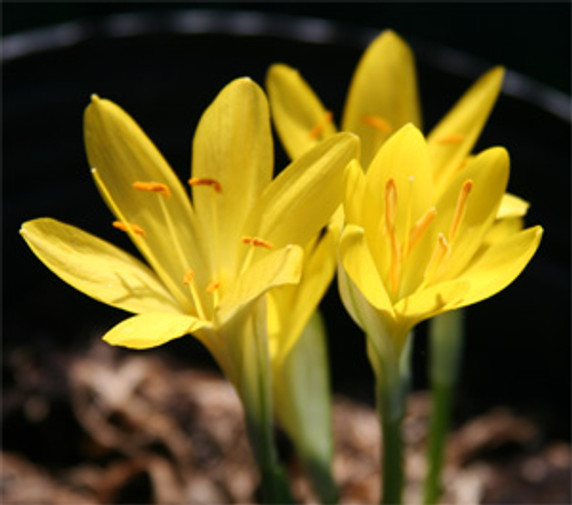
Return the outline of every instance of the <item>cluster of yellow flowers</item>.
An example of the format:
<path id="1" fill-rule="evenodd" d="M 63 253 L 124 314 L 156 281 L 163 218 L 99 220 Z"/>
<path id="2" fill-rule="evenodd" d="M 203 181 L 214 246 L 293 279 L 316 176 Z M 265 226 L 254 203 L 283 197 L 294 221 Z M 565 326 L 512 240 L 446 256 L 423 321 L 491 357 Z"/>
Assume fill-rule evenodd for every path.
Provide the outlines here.
<path id="1" fill-rule="evenodd" d="M 279 63 L 269 69 L 266 86 L 269 100 L 259 86 L 246 77 L 234 80 L 222 90 L 200 119 L 192 145 L 192 175 L 184 187 L 151 141 L 128 114 L 111 101 L 93 96 L 84 116 L 85 143 L 93 180 L 115 219 L 113 226 L 127 233 L 147 263 L 82 230 L 47 217 L 25 222 L 20 232 L 36 256 L 61 279 L 92 298 L 135 314 L 105 333 L 107 343 L 138 349 L 150 348 L 191 333 L 208 348 L 243 400 L 248 417 L 264 416 L 261 396 L 272 397 L 274 414 L 294 439 L 311 439 L 303 420 L 304 402 L 296 406 L 300 388 L 295 377 L 304 367 L 323 366 L 299 359 L 294 366 L 290 358 L 307 329 L 320 326 L 312 316 L 338 268 L 339 292 L 347 311 L 368 336 L 370 352 L 383 354 L 386 361 L 398 361 L 410 330 L 424 319 L 483 300 L 503 289 L 517 277 L 537 250 L 543 230 L 539 226 L 521 230 L 527 203 L 506 193 L 510 159 L 504 147 L 493 147 L 475 155 L 470 154 L 500 91 L 504 71 L 497 67 L 479 79 L 426 137 L 422 134 L 414 60 L 409 47 L 394 32 L 386 31 L 371 43 L 357 67 L 347 97 L 339 132 L 330 113 L 295 69 Z M 270 114 L 280 138 L 293 161 L 274 179 Z"/>

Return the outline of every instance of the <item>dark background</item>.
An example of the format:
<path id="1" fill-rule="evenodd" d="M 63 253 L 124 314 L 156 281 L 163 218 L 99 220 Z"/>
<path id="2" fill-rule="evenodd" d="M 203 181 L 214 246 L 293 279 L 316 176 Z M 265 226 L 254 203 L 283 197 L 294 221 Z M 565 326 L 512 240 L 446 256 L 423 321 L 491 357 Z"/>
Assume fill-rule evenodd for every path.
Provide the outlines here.
<path id="1" fill-rule="evenodd" d="M 570 74 L 570 3 L 401 3 L 207 3 L 96 3 L 3 3 L 3 36 L 77 19 L 90 36 L 77 44 L 4 62 L 3 84 L 3 319 L 5 352 L 24 346 L 40 358 L 54 349 L 79 352 L 125 315 L 91 300 L 56 279 L 29 251 L 17 234 L 21 221 L 46 215 L 77 225 L 128 249 L 128 241 L 109 227 L 110 217 L 91 182 L 83 149 L 81 115 L 92 91 L 116 101 L 136 118 L 182 178 L 188 173 L 192 133 L 201 113 L 221 87 L 237 76 L 249 75 L 262 85 L 267 66 L 278 59 L 297 66 L 339 119 L 349 79 L 366 42 L 361 35 L 392 27 L 412 45 L 419 59 L 419 75 L 425 127 L 429 129 L 481 72 L 497 63 L 557 90 L 569 114 Z M 502 95 L 477 147 L 504 145 L 511 151 L 513 169 L 509 189 L 532 202 L 527 224 L 543 224 L 546 233 L 537 255 L 519 279 L 504 292 L 467 310 L 468 336 L 461 383 L 457 397 L 456 423 L 497 405 L 506 405 L 541 422 L 546 438 L 570 438 L 570 123 L 538 106 L 544 89 L 532 86 L 526 98 Z M 224 21 L 236 10 L 317 17 L 336 21 L 337 32 L 329 43 L 296 42 L 279 37 L 242 37 L 218 35 L 168 35 L 165 20 L 173 10 L 211 9 Z M 367 401 L 372 401 L 372 379 L 364 353 L 363 337 L 347 317 L 332 288 L 323 304 L 330 330 L 334 391 Z M 110 36 L 109 14 L 145 12 L 149 36 Z M 204 366 L 213 365 L 200 345 L 189 337 L 155 350 Z M 425 328 L 421 325 L 415 351 L 415 388 L 426 388 L 425 369 L 426 358 Z M 466 66 L 451 65 L 445 46 L 469 55 Z M 278 166 L 283 166 L 286 158 L 277 146 Z M 285 17 L 280 33 L 288 31 L 291 19 Z"/>

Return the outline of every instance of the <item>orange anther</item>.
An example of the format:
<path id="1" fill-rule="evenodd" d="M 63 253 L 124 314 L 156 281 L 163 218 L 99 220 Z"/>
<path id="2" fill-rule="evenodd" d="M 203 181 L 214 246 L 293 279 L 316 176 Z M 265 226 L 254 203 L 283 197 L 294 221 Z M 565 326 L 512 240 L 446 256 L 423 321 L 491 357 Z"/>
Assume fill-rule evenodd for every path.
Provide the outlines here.
<path id="1" fill-rule="evenodd" d="M 453 241 L 455 238 L 463 218 L 466 207 L 467 201 L 468 196 L 473 186 L 473 180 L 466 180 L 463 184 L 458 197 L 454 214 L 448 236 L 449 236 L 449 241 Z"/>
<path id="2" fill-rule="evenodd" d="M 440 145 L 453 145 L 462 142 L 465 138 L 465 136 L 461 134 L 450 134 L 452 135 L 445 136 L 438 139 L 435 141 Z"/>
<path id="3" fill-rule="evenodd" d="M 410 253 L 412 249 L 415 245 L 420 239 L 423 234 L 427 229 L 436 216 L 437 214 L 435 207 L 431 207 L 415 224 L 412 228 L 410 232 L 409 239 L 409 247 L 408 253 Z"/>
<path id="4" fill-rule="evenodd" d="M 220 287 L 220 282 L 218 281 L 211 281 L 206 288 L 206 292 L 210 294 L 211 294 L 215 291 Z"/>
<path id="5" fill-rule="evenodd" d="M 138 190 L 150 192 L 154 192 L 159 193 L 166 197 L 170 197 L 170 192 L 169 188 L 165 184 L 154 182 L 143 182 L 140 181 L 133 183 L 133 188 Z"/>
<path id="6" fill-rule="evenodd" d="M 397 211 L 397 189 L 395 181 L 392 177 L 386 182 L 385 191 L 385 219 L 386 227 L 388 230 L 393 227 Z"/>
<path id="7" fill-rule="evenodd" d="M 222 193 L 222 187 L 220 183 L 216 180 L 212 179 L 202 178 L 193 177 L 188 180 L 188 184 L 192 186 L 207 186 L 211 187 L 218 193 Z"/>
<path id="8" fill-rule="evenodd" d="M 263 247 L 269 249 L 273 249 L 274 245 L 267 241 L 263 239 L 256 237 L 244 237 L 241 239 L 242 243 L 249 245 Z"/>
<path id="9" fill-rule="evenodd" d="M 119 221 L 113 221 L 112 226 L 120 230 L 125 232 L 130 231 L 141 236 L 145 236 L 146 232 L 139 226 L 133 223 L 126 223 Z"/>
<path id="10" fill-rule="evenodd" d="M 382 132 L 382 133 L 389 134 L 393 132 L 393 128 L 389 122 L 385 119 L 379 116 L 373 115 L 366 115 L 362 117 L 362 122 L 369 126 L 370 126 Z"/>
<path id="11" fill-rule="evenodd" d="M 430 279 L 436 271 L 440 264 L 450 251 L 450 247 L 443 233 L 438 234 L 437 242 L 435 246 L 430 260 L 426 268 L 425 272 L 425 276 L 427 280 L 431 280 Z"/>
<path id="12" fill-rule="evenodd" d="M 310 139 L 317 139 L 323 132 L 327 124 L 331 123 L 333 119 L 333 114 L 331 111 L 327 111 L 326 113 L 314 127 L 310 130 L 309 135 Z"/>
<path id="13" fill-rule="evenodd" d="M 183 280 L 183 284 L 188 285 L 193 281 L 195 274 L 194 270 L 190 269 L 185 272 Z"/>

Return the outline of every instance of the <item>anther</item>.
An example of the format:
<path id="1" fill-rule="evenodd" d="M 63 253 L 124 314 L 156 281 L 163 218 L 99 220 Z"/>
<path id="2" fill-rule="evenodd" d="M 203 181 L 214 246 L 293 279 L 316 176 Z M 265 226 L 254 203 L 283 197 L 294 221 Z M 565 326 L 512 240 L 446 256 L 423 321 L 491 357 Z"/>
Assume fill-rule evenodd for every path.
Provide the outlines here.
<path id="1" fill-rule="evenodd" d="M 133 188 L 141 191 L 154 192 L 162 194 L 166 198 L 170 196 L 170 192 L 169 188 L 165 184 L 154 182 L 142 182 L 138 181 L 138 182 L 133 183 Z"/>
<path id="2" fill-rule="evenodd" d="M 241 240 L 243 244 L 261 247 L 263 247 L 267 249 L 273 249 L 274 245 L 271 243 L 265 240 L 258 237 L 248 237 L 244 236 Z"/>
<path id="3" fill-rule="evenodd" d="M 437 211 L 435 207 L 431 207 L 415 224 L 410 231 L 409 240 L 408 255 L 412 249 L 415 245 L 420 239 L 423 234 L 437 215 Z"/>
<path id="4" fill-rule="evenodd" d="M 195 274 L 194 270 L 190 269 L 185 272 L 183 280 L 183 284 L 188 285 L 193 281 Z"/>
<path id="5" fill-rule="evenodd" d="M 125 232 L 130 231 L 136 234 L 141 236 L 145 236 L 146 234 L 145 230 L 144 230 L 139 226 L 133 223 L 125 223 L 121 221 L 114 221 L 112 224 L 113 227 L 120 230 Z"/>
<path id="6" fill-rule="evenodd" d="M 452 242 L 456 236 L 463 218 L 466 207 L 467 201 L 468 196 L 473 186 L 473 180 L 466 180 L 463 184 L 458 197 L 454 214 L 448 236 L 450 241 Z"/>
<path id="7" fill-rule="evenodd" d="M 461 134 L 450 134 L 452 135 L 445 136 L 440 138 L 436 140 L 437 144 L 442 145 L 452 145 L 457 144 L 461 142 L 465 139 L 465 136 Z"/>
<path id="8" fill-rule="evenodd" d="M 220 286 L 220 282 L 218 281 L 212 281 L 207 285 L 206 290 L 207 293 L 210 294 L 214 293 Z"/>
<path id="9" fill-rule="evenodd" d="M 333 114 L 331 111 L 327 111 L 326 113 L 314 127 L 310 131 L 308 136 L 312 139 L 317 139 L 323 132 L 327 124 L 331 123 L 333 119 Z"/>
<path id="10" fill-rule="evenodd" d="M 443 233 L 438 233 L 437 243 L 435 246 L 430 260 L 425 271 L 425 276 L 426 280 L 430 280 L 431 277 L 435 272 L 440 264 L 447 255 L 449 253 L 450 247 Z"/>
<path id="11" fill-rule="evenodd" d="M 385 218 L 386 228 L 388 231 L 393 227 L 395 220 L 397 209 L 397 189 L 395 181 L 392 177 L 386 182 L 385 191 Z"/>
<path id="12" fill-rule="evenodd" d="M 193 177 L 188 180 L 188 184 L 192 186 L 207 186 L 211 187 L 218 193 L 222 193 L 222 186 L 217 180 L 205 178 L 201 178 Z"/>
<path id="13" fill-rule="evenodd" d="M 370 126 L 382 132 L 382 133 L 389 134 L 393 132 L 393 128 L 389 122 L 385 119 L 379 116 L 373 115 L 366 115 L 362 117 L 362 122 L 369 126 Z"/>

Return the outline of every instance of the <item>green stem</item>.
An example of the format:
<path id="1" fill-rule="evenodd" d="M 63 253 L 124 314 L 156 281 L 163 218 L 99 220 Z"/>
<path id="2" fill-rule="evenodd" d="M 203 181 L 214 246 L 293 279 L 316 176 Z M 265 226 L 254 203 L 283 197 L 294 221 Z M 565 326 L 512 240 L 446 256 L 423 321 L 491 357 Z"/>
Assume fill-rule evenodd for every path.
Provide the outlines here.
<path id="1" fill-rule="evenodd" d="M 262 301 L 253 311 L 252 317 L 247 323 L 242 342 L 243 360 L 243 377 L 241 395 L 246 414 L 246 424 L 252 448 L 261 476 L 261 491 L 263 503 L 276 504 L 294 503 L 285 473 L 278 461 L 275 445 L 272 400 L 271 390 L 272 386 L 266 330 L 266 307 Z"/>
<path id="2" fill-rule="evenodd" d="M 368 351 L 371 360 L 375 355 L 377 362 L 374 368 L 376 372 L 376 388 L 378 415 L 380 419 L 382 436 L 382 458 L 381 467 L 382 493 L 380 503 L 387 505 L 402 504 L 402 492 L 404 481 L 404 463 L 403 454 L 402 423 L 405 407 L 405 401 L 409 383 L 409 363 L 410 335 L 402 351 L 400 359 L 387 349 L 383 352 L 377 352 L 370 344 Z"/>
<path id="3" fill-rule="evenodd" d="M 441 478 L 446 441 L 451 421 L 452 397 L 458 379 L 464 339 L 463 310 L 450 311 L 435 317 L 430 324 L 430 333 L 431 355 L 430 372 L 432 387 L 432 411 L 429 429 L 429 434 L 427 454 L 428 470 L 424 486 L 424 505 L 432 505 L 438 502 L 442 492 Z"/>
<path id="4" fill-rule="evenodd" d="M 382 434 L 382 481 L 383 491 L 380 502 L 382 504 L 400 504 L 402 499 L 401 495 L 404 481 L 403 470 L 403 448 L 401 430 L 403 416 L 403 412 L 395 409 L 392 400 L 390 391 L 380 391 L 379 396 L 379 413 L 381 422 Z"/>

